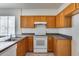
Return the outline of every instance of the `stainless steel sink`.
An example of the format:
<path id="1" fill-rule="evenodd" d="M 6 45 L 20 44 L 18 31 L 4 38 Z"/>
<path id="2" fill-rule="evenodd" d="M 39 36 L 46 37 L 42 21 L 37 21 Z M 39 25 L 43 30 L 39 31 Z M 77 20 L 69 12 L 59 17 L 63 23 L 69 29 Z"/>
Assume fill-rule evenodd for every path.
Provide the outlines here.
<path id="1" fill-rule="evenodd" d="M 0 38 L 4 37 L 6 36 L 0 36 Z"/>
<path id="2" fill-rule="evenodd" d="M 17 41 L 14 39 L 7 39 L 9 40 L 5 40 L 8 41 Z"/>
<path id="3" fill-rule="evenodd" d="M 10 38 L 7 40 L 5 41 L 18 41 L 16 40 L 22 37 L 13 37 L 11 38 Z"/>

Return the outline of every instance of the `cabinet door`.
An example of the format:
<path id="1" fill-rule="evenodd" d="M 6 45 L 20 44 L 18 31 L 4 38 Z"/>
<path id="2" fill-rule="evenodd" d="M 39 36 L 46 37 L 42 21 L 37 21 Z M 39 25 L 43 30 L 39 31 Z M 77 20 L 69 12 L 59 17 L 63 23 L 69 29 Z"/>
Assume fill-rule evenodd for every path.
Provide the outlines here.
<path id="1" fill-rule="evenodd" d="M 29 52 L 33 52 L 33 37 L 28 37 L 28 50 Z"/>
<path id="2" fill-rule="evenodd" d="M 29 28 L 33 28 L 34 26 L 34 17 L 30 16 L 26 16 L 26 22 L 27 20 L 26 25 L 26 27 Z"/>
<path id="3" fill-rule="evenodd" d="M 40 21 L 42 22 L 46 22 L 46 16 L 40 16 Z"/>
<path id="4" fill-rule="evenodd" d="M 21 28 L 26 28 L 27 27 L 26 24 L 27 24 L 26 21 L 27 23 L 26 16 L 21 16 L 20 23 Z"/>
<path id="5" fill-rule="evenodd" d="M 25 51 L 27 54 L 28 50 L 28 37 L 26 37 L 25 40 Z"/>
<path id="6" fill-rule="evenodd" d="M 20 20 L 21 24 L 21 28 L 33 28 L 34 26 L 34 18 L 31 16 L 21 16 L 21 22 Z"/>
<path id="7" fill-rule="evenodd" d="M 40 16 L 34 16 L 34 22 L 40 22 L 41 20 L 40 21 Z"/>
<path id="8" fill-rule="evenodd" d="M 54 45 L 53 44 L 54 48 L 53 52 L 54 50 L 54 55 L 58 54 L 57 53 L 56 49 L 57 51 L 57 40 L 55 39 L 53 39 L 53 43 Z"/>
<path id="9" fill-rule="evenodd" d="M 56 27 L 59 28 L 65 27 L 65 22 L 64 15 L 65 14 L 61 13 L 60 14 L 56 16 Z"/>
<path id="10" fill-rule="evenodd" d="M 56 22 L 55 16 L 47 16 L 46 19 L 47 23 L 47 27 L 50 28 L 55 28 L 55 20 Z"/>
<path id="11" fill-rule="evenodd" d="M 24 39 L 17 43 L 17 56 L 24 56 L 25 55 L 27 51 L 26 50 L 26 40 L 25 42 L 26 38 L 24 38 Z"/>
<path id="12" fill-rule="evenodd" d="M 17 56 L 22 56 L 22 41 L 21 41 L 17 43 Z"/>
<path id="13" fill-rule="evenodd" d="M 79 9 L 79 3 L 74 3 L 76 4 L 76 8 Z"/>
<path id="14" fill-rule="evenodd" d="M 71 3 L 64 11 L 64 14 L 67 15 L 73 14 L 71 13 L 76 10 L 76 8 L 75 3 Z"/>
<path id="15" fill-rule="evenodd" d="M 57 51 L 56 55 L 61 56 L 70 56 L 71 54 L 71 40 L 67 40 L 59 39 L 58 41 L 57 39 L 57 42 L 56 53 Z"/>
<path id="16" fill-rule="evenodd" d="M 25 38 L 23 39 L 21 45 L 22 43 L 22 55 L 24 56 L 26 53 L 26 45 L 25 47 L 26 40 L 25 42 L 26 39 Z"/>
<path id="17" fill-rule="evenodd" d="M 72 26 L 72 21 L 70 16 L 65 16 L 63 12 L 60 13 L 60 14 L 56 16 L 56 28 L 67 28 Z"/>
<path id="18" fill-rule="evenodd" d="M 48 37 L 48 52 L 53 52 L 54 50 L 54 49 L 53 46 L 54 48 L 53 43 L 53 38 L 49 36 Z"/>

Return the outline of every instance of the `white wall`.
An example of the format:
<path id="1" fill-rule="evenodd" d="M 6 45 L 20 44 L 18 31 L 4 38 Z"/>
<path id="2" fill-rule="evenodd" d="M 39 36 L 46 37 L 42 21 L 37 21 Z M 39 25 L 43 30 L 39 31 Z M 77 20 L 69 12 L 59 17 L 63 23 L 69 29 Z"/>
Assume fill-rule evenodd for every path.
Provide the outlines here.
<path id="1" fill-rule="evenodd" d="M 72 36 L 72 28 L 59 28 L 59 33 L 67 35 Z"/>
<path id="2" fill-rule="evenodd" d="M 40 15 L 53 15 L 51 16 L 56 15 L 56 12 L 55 11 L 57 10 L 53 9 L 22 9 L 22 15 L 28 15 L 26 16 L 31 15 L 37 15 L 35 16 Z"/>
<path id="3" fill-rule="evenodd" d="M 73 25 L 72 30 L 72 35 L 73 33 L 72 38 L 72 55 L 74 55 L 79 56 L 79 14 L 77 14 L 73 16 L 72 19 L 72 27 Z"/>
<path id="4" fill-rule="evenodd" d="M 22 33 L 35 33 L 35 29 L 31 28 L 22 28 Z M 58 29 L 54 28 L 49 28 L 45 30 L 48 32 L 46 33 L 58 33 L 60 31 Z"/>

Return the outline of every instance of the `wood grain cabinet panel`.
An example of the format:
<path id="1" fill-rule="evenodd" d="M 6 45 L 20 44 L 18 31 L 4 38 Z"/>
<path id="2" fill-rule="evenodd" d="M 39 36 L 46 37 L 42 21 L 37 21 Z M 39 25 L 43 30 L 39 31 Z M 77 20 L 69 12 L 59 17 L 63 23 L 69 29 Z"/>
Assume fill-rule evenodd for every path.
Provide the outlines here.
<path id="1" fill-rule="evenodd" d="M 26 24 L 27 23 L 26 27 L 29 28 L 34 28 L 34 17 L 30 16 L 25 16 L 27 17 L 26 21 L 27 20 Z"/>
<path id="2" fill-rule="evenodd" d="M 33 37 L 28 37 L 28 52 L 33 52 Z"/>
<path id="3" fill-rule="evenodd" d="M 57 47 L 56 49 L 57 44 L 57 40 L 55 39 L 53 39 L 53 51 L 55 56 L 57 52 L 56 51 Z"/>
<path id="4" fill-rule="evenodd" d="M 46 16 L 40 16 L 40 22 L 46 22 Z"/>
<path id="5" fill-rule="evenodd" d="M 22 28 L 26 28 L 27 26 L 26 27 L 27 23 L 26 16 L 21 16 L 20 19 L 20 27 Z"/>
<path id="6" fill-rule="evenodd" d="M 22 43 L 21 45 L 22 42 L 21 41 L 17 43 L 17 53 L 16 51 L 17 55 L 18 56 L 22 56 L 23 55 L 22 52 Z"/>
<path id="7" fill-rule="evenodd" d="M 34 26 L 34 18 L 31 16 L 32 17 L 28 16 L 21 16 L 21 21 L 20 19 L 21 24 L 20 22 L 21 28 L 33 28 Z"/>
<path id="8" fill-rule="evenodd" d="M 71 3 L 66 9 L 65 7 L 64 13 L 65 17 L 67 15 L 68 16 L 69 15 L 70 17 L 70 13 L 71 14 L 76 10 L 76 6 L 75 3 Z"/>
<path id="9" fill-rule="evenodd" d="M 34 16 L 35 23 L 36 22 L 45 22 L 46 20 L 46 16 Z"/>
<path id="10" fill-rule="evenodd" d="M 54 16 L 46 16 L 47 26 L 49 28 L 55 28 L 55 22 L 56 24 L 55 20 L 56 22 L 56 17 Z"/>
<path id="11" fill-rule="evenodd" d="M 34 16 L 34 22 L 40 22 L 41 20 L 40 21 L 40 16 Z"/>
<path id="12" fill-rule="evenodd" d="M 25 38 L 23 39 L 17 43 L 17 51 L 16 49 L 17 53 L 16 51 L 17 55 L 18 56 L 22 56 L 26 55 L 26 54 L 28 51 L 27 47 L 28 49 L 27 44 L 27 38 Z"/>
<path id="13" fill-rule="evenodd" d="M 56 28 L 60 28 L 65 27 L 65 24 L 64 15 L 65 14 L 61 13 L 57 15 L 56 18 Z"/>
<path id="14" fill-rule="evenodd" d="M 72 21 L 71 16 L 66 16 L 65 17 L 64 12 L 62 12 L 56 16 L 56 28 L 68 28 L 72 27 Z"/>
<path id="15" fill-rule="evenodd" d="M 76 5 L 76 9 L 79 9 L 79 3 L 75 3 Z"/>
<path id="16" fill-rule="evenodd" d="M 54 50 L 53 42 L 54 44 L 53 39 L 51 36 L 48 36 L 48 52 L 53 52 Z"/>
<path id="17" fill-rule="evenodd" d="M 55 45 L 54 50 L 55 48 L 54 52 L 56 56 L 70 56 L 71 54 L 71 40 L 69 39 L 62 39 L 59 38 L 55 39 Z"/>

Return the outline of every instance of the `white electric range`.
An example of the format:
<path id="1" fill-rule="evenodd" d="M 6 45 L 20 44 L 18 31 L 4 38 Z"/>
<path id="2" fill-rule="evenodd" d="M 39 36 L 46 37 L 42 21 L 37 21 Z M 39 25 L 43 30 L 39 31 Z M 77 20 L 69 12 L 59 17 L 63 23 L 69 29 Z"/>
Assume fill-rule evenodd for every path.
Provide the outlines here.
<path id="1" fill-rule="evenodd" d="M 36 22 L 35 25 L 35 30 L 34 43 L 34 52 L 36 53 L 38 53 L 45 52 L 43 53 L 47 52 L 47 42 L 46 29 L 46 22 Z"/>

